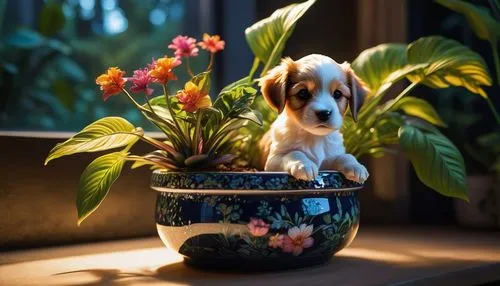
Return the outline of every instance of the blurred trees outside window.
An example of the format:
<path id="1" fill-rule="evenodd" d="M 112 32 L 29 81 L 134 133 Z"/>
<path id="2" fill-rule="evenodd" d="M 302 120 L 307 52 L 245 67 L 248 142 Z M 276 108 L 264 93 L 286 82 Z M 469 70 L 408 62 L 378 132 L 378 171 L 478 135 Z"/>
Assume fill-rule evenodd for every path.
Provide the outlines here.
<path id="1" fill-rule="evenodd" d="M 116 97 L 104 103 L 95 82 L 95 77 L 103 72 L 110 66 L 118 66 L 127 72 L 127 76 L 131 76 L 134 70 L 145 66 L 155 58 L 171 53 L 166 47 L 175 35 L 182 34 L 185 14 L 185 0 L 179 0 L 0 0 L 0 130 L 23 130 L 76 131 L 89 123 L 105 116 L 120 115 L 146 129 L 155 130 L 123 97 Z M 194 68 L 205 66 L 208 59 L 200 58 L 192 64 Z M 180 89 L 179 81 L 172 83 L 170 93 Z"/>

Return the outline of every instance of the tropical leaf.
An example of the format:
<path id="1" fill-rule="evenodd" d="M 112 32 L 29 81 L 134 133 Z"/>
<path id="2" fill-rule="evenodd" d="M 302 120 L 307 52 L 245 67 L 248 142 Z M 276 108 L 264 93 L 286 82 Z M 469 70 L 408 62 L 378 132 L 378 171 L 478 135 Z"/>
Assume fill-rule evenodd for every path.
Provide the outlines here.
<path id="1" fill-rule="evenodd" d="M 214 108 L 220 110 L 222 116 L 229 118 L 237 118 L 243 113 L 248 111 L 254 100 L 257 93 L 257 90 L 248 84 L 241 84 L 243 85 L 238 85 L 231 89 L 221 93 L 213 105 Z"/>
<path id="2" fill-rule="evenodd" d="M 261 75 L 265 74 L 268 70 L 277 64 L 280 59 L 285 46 L 286 42 L 291 35 L 297 22 L 316 1 L 317 0 L 310 0 L 299 4 L 292 4 L 283 8 L 276 10 L 271 16 L 260 21 L 247 28 L 245 31 L 246 40 L 250 48 L 254 54 L 264 65 Z"/>
<path id="3" fill-rule="evenodd" d="M 413 116 L 423 119 L 437 126 L 446 127 L 446 124 L 442 120 L 437 112 L 432 105 L 425 100 L 414 97 L 408 96 L 402 98 L 392 106 L 391 110 L 402 110 L 407 114 Z"/>
<path id="4" fill-rule="evenodd" d="M 237 86 L 243 85 L 247 85 L 251 84 L 250 79 L 251 78 L 247 76 L 245 77 L 240 79 L 230 84 L 229 84 L 222 89 L 220 93 L 222 94 L 226 92 L 231 90 Z"/>
<path id="5" fill-rule="evenodd" d="M 190 81 L 197 85 L 202 91 L 208 94 L 210 91 L 211 81 L 210 72 L 204 72 L 194 76 Z"/>
<path id="6" fill-rule="evenodd" d="M 468 200 L 466 185 L 466 175 L 464 161 L 460 153 L 453 143 L 441 134 L 437 133 L 426 133 L 412 126 L 403 126 L 399 132 L 400 144 L 410 160 L 420 180 L 426 185 L 440 193 L 447 196 Z"/>
<path id="7" fill-rule="evenodd" d="M 50 151 L 45 161 L 45 165 L 50 161 L 59 157 L 84 152 L 94 152 L 112 149 L 133 144 L 145 133 L 141 128 L 136 128 L 125 119 L 118 117 L 107 117 L 100 119 L 84 128 L 84 129 L 66 141 L 58 144 Z"/>
<path id="8" fill-rule="evenodd" d="M 407 45 L 403 44 L 390 43 L 388 44 L 383 44 L 367 49 L 360 53 L 356 59 L 352 62 L 351 67 L 359 78 L 369 87 L 371 91 L 377 91 L 380 87 L 392 73 L 404 67 L 407 63 L 406 52 Z"/>
<path id="9" fill-rule="evenodd" d="M 440 36 L 422 37 L 410 44 L 407 51 L 408 63 L 414 65 L 428 63 L 428 66 L 415 72 L 407 77 L 413 82 L 419 82 L 433 88 L 446 88 L 450 86 L 463 86 L 473 93 L 477 93 L 486 98 L 487 96 L 482 86 L 488 86 L 492 84 L 486 64 L 481 56 L 467 47 L 454 40 L 448 39 Z"/>
<path id="10" fill-rule="evenodd" d="M 115 152 L 97 158 L 87 166 L 82 175 L 79 183 L 76 202 L 78 214 L 78 225 L 97 209 L 108 193 L 110 188 L 120 174 L 128 153 L 124 152 Z"/>
<path id="11" fill-rule="evenodd" d="M 434 0 L 439 4 L 457 12 L 464 15 L 472 28 L 480 39 L 486 40 L 492 43 L 496 43 L 497 40 L 500 39 L 500 21 L 497 21 L 491 14 L 489 10 L 485 7 L 476 6 L 470 3 L 464 1 L 458 0 Z"/>
<path id="12" fill-rule="evenodd" d="M 387 44 L 382 44 L 365 50 L 355 59 L 351 65 L 356 74 L 367 86 L 371 90 L 365 104 L 361 109 L 359 116 L 359 121 L 361 121 L 372 113 L 381 100 L 383 95 L 397 82 L 403 79 L 408 75 L 429 65 L 425 63 L 413 65 L 408 65 L 406 53 L 407 46 L 403 44 L 391 43 Z"/>

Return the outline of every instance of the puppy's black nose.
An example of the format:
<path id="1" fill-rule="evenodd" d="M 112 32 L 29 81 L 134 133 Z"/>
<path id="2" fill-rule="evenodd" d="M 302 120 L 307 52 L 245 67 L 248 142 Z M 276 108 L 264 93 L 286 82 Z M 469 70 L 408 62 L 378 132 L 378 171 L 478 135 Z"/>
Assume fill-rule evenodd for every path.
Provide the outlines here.
<path id="1" fill-rule="evenodd" d="M 328 110 L 323 110 L 319 111 L 316 111 L 315 113 L 317 117 L 320 121 L 327 121 L 330 117 L 332 113 L 332 111 Z"/>

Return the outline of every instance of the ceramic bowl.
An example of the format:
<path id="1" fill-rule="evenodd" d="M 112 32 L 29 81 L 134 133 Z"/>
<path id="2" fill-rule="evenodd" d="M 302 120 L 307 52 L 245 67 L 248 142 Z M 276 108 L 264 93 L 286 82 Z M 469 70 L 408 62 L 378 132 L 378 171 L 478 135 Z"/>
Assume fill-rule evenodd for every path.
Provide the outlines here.
<path id="1" fill-rule="evenodd" d="M 167 247 L 183 255 L 186 263 L 204 268 L 269 269 L 281 269 L 308 266 L 326 262 L 337 252 L 350 244 L 356 235 L 359 225 L 359 209 L 358 191 L 364 186 L 345 179 L 339 172 L 321 172 L 316 180 L 309 182 L 297 180 L 285 173 L 263 172 L 202 172 L 198 173 L 154 171 L 152 175 L 151 186 L 157 192 L 156 215 L 157 229 L 160 237 Z"/>

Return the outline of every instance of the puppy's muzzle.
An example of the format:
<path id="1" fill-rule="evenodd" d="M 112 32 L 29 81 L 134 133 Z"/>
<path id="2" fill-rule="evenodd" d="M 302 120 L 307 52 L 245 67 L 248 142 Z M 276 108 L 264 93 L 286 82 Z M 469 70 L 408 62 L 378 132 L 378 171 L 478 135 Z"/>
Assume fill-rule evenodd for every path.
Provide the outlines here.
<path id="1" fill-rule="evenodd" d="M 316 116 L 320 121 L 325 122 L 329 120 L 331 116 L 332 112 L 331 110 L 320 110 L 315 112 Z"/>

